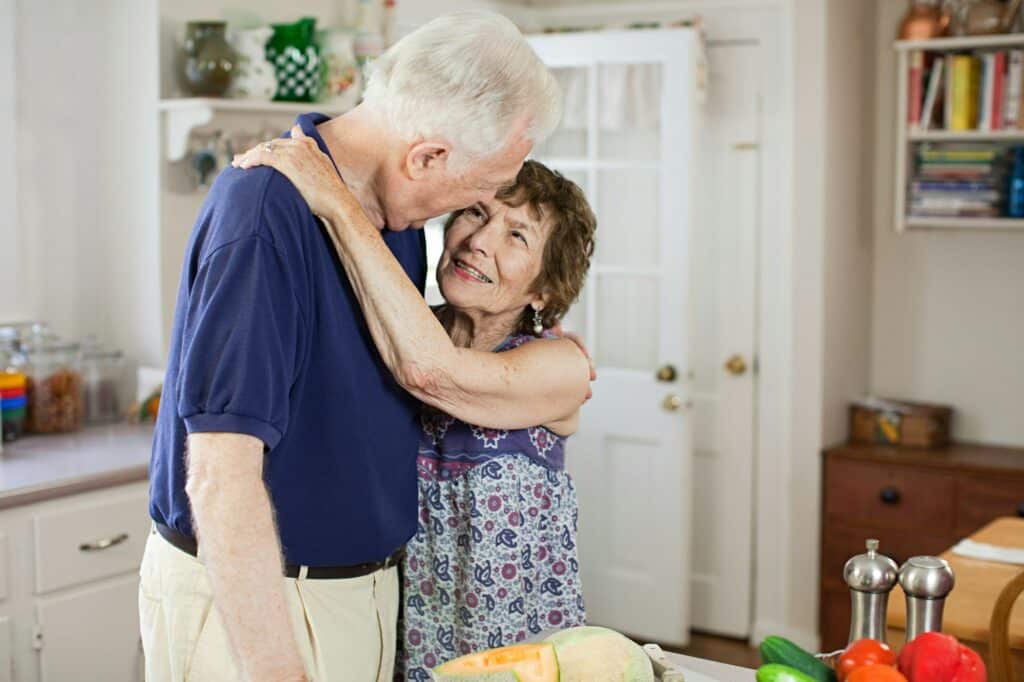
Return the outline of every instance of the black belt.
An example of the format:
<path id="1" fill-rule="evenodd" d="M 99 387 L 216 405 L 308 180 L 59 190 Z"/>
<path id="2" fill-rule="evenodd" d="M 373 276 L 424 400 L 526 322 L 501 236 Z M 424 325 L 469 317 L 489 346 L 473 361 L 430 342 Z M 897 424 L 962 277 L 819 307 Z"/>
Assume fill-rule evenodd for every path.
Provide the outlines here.
<path id="1" fill-rule="evenodd" d="M 404 547 L 397 550 L 384 560 L 346 566 L 307 566 L 288 564 L 284 565 L 284 576 L 290 578 L 297 578 L 301 576 L 306 579 L 343 579 L 361 577 L 377 571 L 395 566 L 400 562 L 404 555 Z M 154 522 L 156 530 L 165 540 L 178 549 L 194 557 L 198 557 L 198 547 L 195 539 L 161 523 Z"/>

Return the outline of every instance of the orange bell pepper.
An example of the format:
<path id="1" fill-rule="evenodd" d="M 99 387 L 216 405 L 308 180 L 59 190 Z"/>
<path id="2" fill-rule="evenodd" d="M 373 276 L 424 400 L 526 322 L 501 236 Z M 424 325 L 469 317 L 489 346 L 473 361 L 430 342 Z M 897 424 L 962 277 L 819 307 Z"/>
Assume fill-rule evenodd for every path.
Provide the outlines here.
<path id="1" fill-rule="evenodd" d="M 905 676 L 892 666 L 881 664 L 870 664 L 864 666 L 858 667 L 853 670 L 846 679 L 849 682 L 908 682 Z"/>

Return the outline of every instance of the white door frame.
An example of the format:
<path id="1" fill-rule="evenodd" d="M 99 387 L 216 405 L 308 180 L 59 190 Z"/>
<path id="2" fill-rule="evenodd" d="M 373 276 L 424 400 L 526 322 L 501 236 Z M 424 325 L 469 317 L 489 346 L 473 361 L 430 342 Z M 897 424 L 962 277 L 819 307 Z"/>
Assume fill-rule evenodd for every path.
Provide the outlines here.
<path id="1" fill-rule="evenodd" d="M 775 85 L 765 89 L 762 102 L 761 167 L 761 210 L 758 251 L 757 356 L 755 360 L 758 373 L 755 448 L 754 590 L 751 641 L 758 642 L 769 634 L 781 634 L 809 648 L 816 648 L 818 632 L 790 627 L 789 608 L 798 591 L 808 599 L 817 600 L 817 589 L 790 585 L 790 564 L 798 539 L 791 538 L 791 504 L 779 504 L 790 498 L 794 435 L 793 352 L 795 339 L 794 298 L 794 126 L 796 106 L 794 84 L 794 4 L 800 0 L 676 0 L 672 1 L 540 8 L 507 5 L 510 14 L 527 29 L 570 24 L 580 20 L 663 19 L 703 14 L 709 20 L 722 13 L 749 10 L 767 12 L 770 18 L 754 27 L 720 27 L 706 20 L 709 41 L 757 40 L 767 52 L 763 64 L 765 82 Z M 802 426 L 819 433 L 821 424 L 813 420 Z M 818 543 L 816 538 L 803 540 Z"/>

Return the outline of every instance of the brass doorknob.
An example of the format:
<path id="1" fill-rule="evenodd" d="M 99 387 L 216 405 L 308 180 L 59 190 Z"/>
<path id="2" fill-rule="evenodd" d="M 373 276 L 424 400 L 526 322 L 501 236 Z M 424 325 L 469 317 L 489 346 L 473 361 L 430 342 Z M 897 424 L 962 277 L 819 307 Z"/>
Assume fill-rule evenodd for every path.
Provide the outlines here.
<path id="1" fill-rule="evenodd" d="M 746 362 L 742 356 L 738 354 L 733 354 L 726 362 L 724 366 L 727 371 L 734 375 L 741 375 L 745 373 L 747 369 L 747 365 Z"/>
<path id="2" fill-rule="evenodd" d="M 658 381 L 665 382 L 673 382 L 677 377 L 677 370 L 672 364 L 666 364 L 657 370 L 656 377 Z"/>
<path id="3" fill-rule="evenodd" d="M 677 411 L 683 407 L 684 401 L 679 395 L 673 394 L 669 394 L 664 400 L 662 404 L 663 408 L 669 411 Z"/>

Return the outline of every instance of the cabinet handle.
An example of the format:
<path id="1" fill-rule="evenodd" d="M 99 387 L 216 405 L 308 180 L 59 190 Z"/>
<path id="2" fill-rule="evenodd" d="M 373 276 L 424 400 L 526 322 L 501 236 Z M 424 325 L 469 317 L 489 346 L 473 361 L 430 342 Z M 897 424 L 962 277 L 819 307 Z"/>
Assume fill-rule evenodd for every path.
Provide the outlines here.
<path id="1" fill-rule="evenodd" d="M 79 550 L 83 552 L 92 552 L 105 550 L 122 543 L 129 539 L 129 534 L 125 533 L 120 534 L 100 539 L 94 542 L 84 543 L 79 546 Z"/>
<path id="2" fill-rule="evenodd" d="M 901 497 L 900 492 L 897 488 L 891 487 L 885 487 L 880 492 L 880 500 L 885 504 L 890 505 L 894 505 L 899 503 Z"/>

